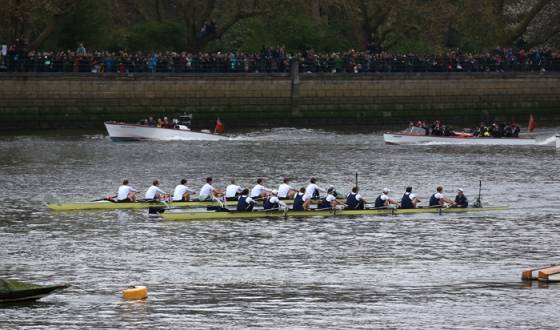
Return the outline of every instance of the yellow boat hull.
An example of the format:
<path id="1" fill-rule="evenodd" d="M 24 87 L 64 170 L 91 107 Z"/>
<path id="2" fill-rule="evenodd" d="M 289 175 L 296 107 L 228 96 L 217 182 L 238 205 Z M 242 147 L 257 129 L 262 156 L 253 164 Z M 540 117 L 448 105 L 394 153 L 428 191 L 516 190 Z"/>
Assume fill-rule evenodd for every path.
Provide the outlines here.
<path id="1" fill-rule="evenodd" d="M 439 214 L 448 213 L 457 213 L 506 210 L 508 207 L 489 207 L 485 208 L 427 208 L 405 209 L 377 209 L 355 210 L 320 210 L 298 211 L 291 210 L 287 211 L 265 211 L 241 212 L 236 211 L 224 212 L 198 212 L 164 213 L 160 216 L 167 220 L 184 221 L 222 220 L 235 220 L 265 218 L 284 218 L 293 217 L 297 218 L 306 217 L 327 217 L 342 216 L 391 215 L 408 214 L 431 213 Z"/>

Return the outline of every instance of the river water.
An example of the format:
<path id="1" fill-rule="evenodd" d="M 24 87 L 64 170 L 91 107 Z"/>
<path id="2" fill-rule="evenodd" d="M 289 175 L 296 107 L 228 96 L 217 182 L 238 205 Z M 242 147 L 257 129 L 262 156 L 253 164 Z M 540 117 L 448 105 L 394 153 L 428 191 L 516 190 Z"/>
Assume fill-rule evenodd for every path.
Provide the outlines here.
<path id="1" fill-rule="evenodd" d="M 243 134 L 224 142 L 113 143 L 101 134 L 68 136 L 0 136 L 0 186 L 4 192 L 0 198 L 0 276 L 43 284 L 70 283 L 71 288 L 31 304 L 0 305 L 0 328 L 235 328 L 557 328 L 560 299 L 560 286 L 521 283 L 520 273 L 528 266 L 560 262 L 559 170 L 560 156 L 552 147 L 385 146 L 380 134 L 348 134 L 317 130 L 274 129 Z M 264 177 L 268 186 L 277 186 L 282 176 L 290 176 L 295 186 L 303 185 L 313 174 L 321 185 L 335 184 L 339 191 L 349 191 L 358 172 L 361 192 L 371 200 L 386 186 L 393 197 L 398 198 L 409 184 L 424 202 L 439 184 L 451 198 L 462 187 L 472 203 L 477 196 L 479 179 L 483 182 L 482 198 L 485 206 L 510 205 L 507 211 L 463 214 L 379 216 L 346 218 L 188 222 L 170 222 L 149 218 L 144 211 L 99 211 L 55 213 L 48 210 L 45 202 L 91 200 L 113 193 L 124 178 L 143 191 L 153 179 L 160 179 L 163 190 L 170 190 L 184 176 L 197 191 L 206 176 L 214 176 L 216 186 L 224 187 L 232 176 L 245 186 L 251 186 L 258 177 Z M 120 291 L 130 285 L 147 285 L 150 297 L 144 302 L 122 301 Z"/>

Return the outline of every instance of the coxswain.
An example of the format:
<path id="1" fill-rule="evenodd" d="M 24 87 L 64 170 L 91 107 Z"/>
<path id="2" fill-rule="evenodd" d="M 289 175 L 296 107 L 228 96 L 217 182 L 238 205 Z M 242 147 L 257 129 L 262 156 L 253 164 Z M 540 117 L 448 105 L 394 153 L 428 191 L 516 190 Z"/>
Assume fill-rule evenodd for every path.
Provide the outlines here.
<path id="1" fill-rule="evenodd" d="M 273 191 L 272 189 L 271 195 L 266 198 L 265 198 L 263 206 L 264 210 L 282 210 L 287 208 L 286 204 L 279 199 L 278 195 L 278 191 L 274 189 Z"/>
<path id="2" fill-rule="evenodd" d="M 213 180 L 212 177 L 207 177 L 206 180 L 206 184 L 200 189 L 199 194 L 199 200 L 202 201 L 210 201 L 217 200 L 218 198 L 223 196 L 223 192 L 214 188 L 212 185 Z"/>
<path id="3" fill-rule="evenodd" d="M 154 180 L 151 187 L 150 186 L 146 192 L 145 197 L 146 200 L 152 200 L 159 201 L 163 199 L 169 195 L 164 191 L 159 188 L 159 180 Z"/>
<path id="4" fill-rule="evenodd" d="M 281 199 L 293 199 L 295 194 L 299 192 L 288 184 L 289 180 L 289 178 L 283 178 L 283 183 L 279 185 L 278 192 L 278 198 Z"/>
<path id="5" fill-rule="evenodd" d="M 327 195 L 321 201 L 318 206 L 318 209 L 336 209 L 336 206 L 342 204 L 337 200 L 336 195 L 335 197 L 336 192 L 334 187 L 330 187 L 327 191 Z"/>
<path id="6" fill-rule="evenodd" d="M 387 187 L 382 190 L 382 194 L 381 194 L 376 198 L 375 203 L 375 208 L 386 208 L 390 206 L 390 204 L 393 204 L 398 206 L 398 202 L 396 200 L 392 199 L 388 196 L 389 190 Z"/>
<path id="7" fill-rule="evenodd" d="M 247 189 L 243 189 L 238 198 L 237 208 L 237 211 L 252 211 L 255 204 L 255 201 L 250 197 L 249 196 L 249 190 Z"/>
<path id="8" fill-rule="evenodd" d="M 412 209 L 417 207 L 417 203 L 421 202 L 420 201 L 412 191 L 412 187 L 408 186 L 410 187 L 407 187 L 405 192 L 401 200 L 401 204 L 400 208 L 405 209 Z"/>
<path id="9" fill-rule="evenodd" d="M 122 185 L 118 188 L 117 197 L 117 202 L 135 202 L 136 200 L 136 195 L 138 191 L 128 185 L 129 181 L 125 179 L 124 181 L 123 179 Z"/>
<path id="10" fill-rule="evenodd" d="M 365 201 L 359 193 L 359 188 L 355 186 L 356 187 L 353 187 L 351 192 L 347 195 L 346 202 L 346 209 L 355 210 L 363 210 L 366 202 Z"/>
<path id="11" fill-rule="evenodd" d="M 435 193 L 430 197 L 429 206 L 432 207 L 441 207 L 445 205 L 446 203 L 454 205 L 454 201 L 453 201 L 446 197 L 442 194 L 443 188 L 442 186 L 438 186 L 436 189 L 436 193 Z"/>
<path id="12" fill-rule="evenodd" d="M 250 194 L 251 198 L 256 199 L 266 197 L 269 195 L 272 190 L 263 186 L 262 183 L 264 183 L 264 181 L 262 178 L 258 178 L 256 182 L 257 183 L 252 189 Z"/>
<path id="13" fill-rule="evenodd" d="M 325 192 L 325 189 L 319 187 L 316 183 L 316 178 L 311 176 L 310 181 L 310 182 L 305 189 L 305 193 L 303 197 L 304 203 L 304 210 L 308 210 L 310 206 L 312 198 L 317 197 L 318 197 L 320 191 L 321 192 Z"/>
<path id="14" fill-rule="evenodd" d="M 235 179 L 231 179 L 229 184 L 226 188 L 225 197 L 227 202 L 228 201 L 233 201 L 238 200 L 238 198 L 243 189 L 238 185 L 236 183 Z"/>
<path id="15" fill-rule="evenodd" d="M 303 186 L 294 196 L 294 200 L 293 204 L 292 209 L 298 211 L 303 211 L 305 210 L 304 205 L 304 200 L 305 190 L 306 190 Z"/>
<path id="16" fill-rule="evenodd" d="M 468 200 L 466 196 L 465 197 L 464 192 L 462 188 L 460 188 L 457 190 L 457 194 L 455 198 L 455 202 L 454 207 L 463 208 L 467 208 L 468 206 Z"/>
<path id="17" fill-rule="evenodd" d="M 193 190 L 186 186 L 187 180 L 185 179 L 180 180 L 180 184 L 175 187 L 173 196 L 172 200 L 175 202 L 179 202 L 181 201 L 185 202 L 190 200 L 190 195 L 191 193 L 195 193 L 197 192 Z"/>

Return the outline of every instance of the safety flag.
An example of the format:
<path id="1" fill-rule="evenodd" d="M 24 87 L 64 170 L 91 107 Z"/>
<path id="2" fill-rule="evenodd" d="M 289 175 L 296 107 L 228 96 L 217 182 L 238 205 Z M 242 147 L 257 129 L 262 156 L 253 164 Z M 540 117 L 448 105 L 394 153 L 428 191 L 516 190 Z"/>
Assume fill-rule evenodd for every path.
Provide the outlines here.
<path id="1" fill-rule="evenodd" d="M 224 126 L 219 117 L 218 116 L 216 123 L 214 133 L 221 134 L 225 133 L 224 132 Z"/>
<path id="2" fill-rule="evenodd" d="M 529 119 L 528 126 L 528 131 L 531 132 L 536 128 L 536 123 L 534 119 L 532 114 L 531 114 Z"/>

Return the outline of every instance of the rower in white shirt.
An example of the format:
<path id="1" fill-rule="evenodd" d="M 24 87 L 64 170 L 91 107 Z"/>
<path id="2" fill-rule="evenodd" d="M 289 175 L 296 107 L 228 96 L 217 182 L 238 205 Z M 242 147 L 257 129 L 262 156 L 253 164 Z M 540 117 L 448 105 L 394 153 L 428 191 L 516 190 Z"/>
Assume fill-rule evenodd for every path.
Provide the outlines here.
<path id="1" fill-rule="evenodd" d="M 278 198 L 278 191 L 276 190 L 271 190 L 271 195 L 267 197 L 264 201 L 263 206 L 264 210 L 285 210 L 287 209 L 287 205 Z"/>
<path id="2" fill-rule="evenodd" d="M 148 200 L 156 200 L 158 201 L 165 198 L 166 197 L 168 197 L 168 194 L 164 191 L 159 188 L 159 180 L 154 180 L 152 185 L 147 191 L 145 195 L 145 199 Z"/>
<path id="3" fill-rule="evenodd" d="M 226 188 L 225 197 L 227 202 L 228 201 L 237 201 L 239 196 L 243 189 L 238 185 L 236 183 L 235 179 L 231 179 L 229 184 Z"/>
<path id="4" fill-rule="evenodd" d="M 283 199 L 293 199 L 295 195 L 298 191 L 292 187 L 288 184 L 289 180 L 289 178 L 283 178 L 283 183 L 279 185 L 278 192 L 278 198 Z"/>
<path id="5" fill-rule="evenodd" d="M 336 209 L 337 205 L 343 205 L 343 203 L 339 202 L 336 198 L 335 194 L 336 192 L 334 187 L 330 187 L 327 191 L 327 196 L 321 200 L 318 206 L 318 209 Z"/>
<path id="6" fill-rule="evenodd" d="M 307 186 L 305 190 L 305 193 L 303 197 L 304 202 L 304 206 L 303 204 L 305 210 L 309 209 L 311 203 L 311 199 L 320 192 L 326 192 L 324 188 L 319 187 L 316 183 L 316 179 L 315 177 L 311 177 L 310 182 Z"/>
<path id="7" fill-rule="evenodd" d="M 256 182 L 258 183 L 255 185 L 251 191 L 250 197 L 254 199 L 256 198 L 260 198 L 269 196 L 272 189 L 267 188 L 262 185 L 263 182 L 264 184 L 264 180 L 262 178 L 258 178 Z"/>
<path id="8" fill-rule="evenodd" d="M 202 201 L 209 201 L 216 200 L 223 196 L 223 192 L 219 190 L 214 188 L 212 185 L 213 181 L 212 177 L 207 177 L 206 179 L 206 183 L 201 189 L 199 193 L 199 200 Z"/>
<path id="9" fill-rule="evenodd" d="M 117 202 L 135 202 L 136 200 L 136 194 L 139 191 L 127 185 L 129 184 L 128 180 L 124 179 L 126 180 L 123 180 L 122 184 L 118 189 L 117 198 Z"/>
<path id="10" fill-rule="evenodd" d="M 191 193 L 195 193 L 197 192 L 193 190 L 186 186 L 187 180 L 183 178 L 180 182 L 180 184 L 176 186 L 174 190 L 173 199 L 171 199 L 175 202 L 184 201 L 189 201 L 190 199 L 190 195 Z"/>

